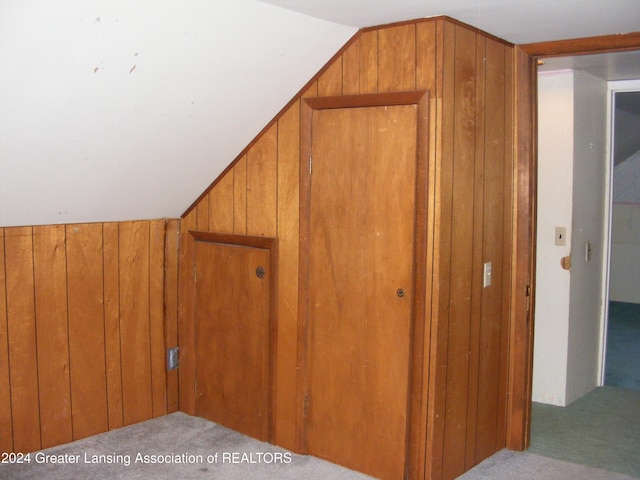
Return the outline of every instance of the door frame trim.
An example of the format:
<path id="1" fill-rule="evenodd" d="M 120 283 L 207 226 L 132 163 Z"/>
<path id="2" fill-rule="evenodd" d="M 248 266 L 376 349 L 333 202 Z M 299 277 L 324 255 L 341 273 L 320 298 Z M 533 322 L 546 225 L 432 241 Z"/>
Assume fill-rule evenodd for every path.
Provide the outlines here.
<path id="1" fill-rule="evenodd" d="M 277 344 L 277 274 L 278 258 L 277 239 L 270 237 L 250 236 L 190 230 L 189 232 L 194 242 L 191 259 L 191 268 L 193 272 L 196 266 L 196 253 L 195 242 L 212 243 L 242 247 L 264 249 L 269 251 L 270 268 L 268 273 L 270 282 L 269 297 L 269 329 L 268 352 L 268 400 L 267 441 L 271 443 L 275 442 L 275 425 L 274 421 L 276 408 L 275 399 L 276 348 Z M 196 311 L 195 302 L 192 311 L 193 338 L 186 339 L 195 355 L 195 341 Z M 192 297 L 195 298 L 196 289 L 195 277 L 192 277 Z M 195 381 L 195 370 L 197 366 L 194 362 L 192 375 Z M 195 382 L 193 388 L 195 389 Z"/>
<path id="2" fill-rule="evenodd" d="M 427 213 L 434 208 L 428 196 L 429 177 L 429 92 L 425 90 L 306 98 L 301 101 L 299 223 L 299 280 L 298 327 L 298 367 L 296 401 L 296 444 L 299 452 L 307 454 L 305 405 L 308 392 L 308 341 L 310 237 L 311 185 L 308 163 L 311 156 L 313 110 L 387 106 L 417 105 L 416 167 L 413 270 L 413 300 L 411 318 L 410 356 L 408 378 L 407 432 L 405 450 L 405 474 L 418 471 L 424 467 L 425 457 L 429 368 L 424 368 L 430 347 L 430 318 L 427 314 L 427 290 L 432 272 L 432 255 L 428 253 L 433 251 L 433 222 Z"/>

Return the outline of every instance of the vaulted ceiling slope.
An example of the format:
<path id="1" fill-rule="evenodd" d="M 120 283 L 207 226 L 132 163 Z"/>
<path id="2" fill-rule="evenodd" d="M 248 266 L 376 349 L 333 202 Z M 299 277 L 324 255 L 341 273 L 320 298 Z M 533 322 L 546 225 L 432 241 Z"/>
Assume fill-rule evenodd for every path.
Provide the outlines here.
<path id="1" fill-rule="evenodd" d="M 340 24 L 364 27 L 439 15 L 447 15 L 515 44 L 536 43 L 546 41 L 635 32 L 640 29 L 640 5 L 638 0 L 261 0 L 266 3 L 277 5 Z"/>
<path id="2" fill-rule="evenodd" d="M 253 0 L 0 0 L 0 226 L 29 225 L 179 217 L 248 143 L 358 29 L 335 24 Z"/>
<path id="3" fill-rule="evenodd" d="M 640 21 L 636 0 L 271 0 L 0 0 L 0 226 L 131 220 L 180 216 L 309 79 L 343 46 L 359 27 L 443 14 L 451 16 L 514 43 L 522 43 L 637 31 Z"/>

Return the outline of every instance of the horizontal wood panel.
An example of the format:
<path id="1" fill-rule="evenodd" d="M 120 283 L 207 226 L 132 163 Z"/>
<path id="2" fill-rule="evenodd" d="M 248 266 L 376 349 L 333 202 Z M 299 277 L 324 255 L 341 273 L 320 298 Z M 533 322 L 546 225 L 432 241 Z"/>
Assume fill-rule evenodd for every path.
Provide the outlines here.
<path id="1" fill-rule="evenodd" d="M 167 398 L 177 398 L 177 382 L 167 383 L 164 366 L 165 322 L 171 323 L 170 330 L 177 332 L 177 316 L 165 315 L 165 289 L 175 292 L 173 305 L 177 310 L 177 221 L 173 221 L 173 249 L 165 249 L 165 220 L 135 222 L 136 229 L 145 233 L 135 241 L 130 241 L 130 224 L 106 223 L 0 228 L 0 383 L 0 450 L 28 452 L 60 444 L 122 426 L 125 410 L 129 412 L 127 419 L 144 420 L 167 413 Z M 127 391 L 127 404 L 123 403 L 122 377 L 125 370 L 136 372 L 136 381 L 145 386 L 140 393 L 136 387 Z M 174 285 L 165 287 L 164 265 L 172 266 Z M 125 330 L 136 332 L 131 337 L 120 334 L 121 309 L 125 309 Z M 140 375 L 139 354 L 150 359 Z M 147 338 L 139 339 L 138 332 Z M 123 284 L 129 292 L 121 290 Z"/>

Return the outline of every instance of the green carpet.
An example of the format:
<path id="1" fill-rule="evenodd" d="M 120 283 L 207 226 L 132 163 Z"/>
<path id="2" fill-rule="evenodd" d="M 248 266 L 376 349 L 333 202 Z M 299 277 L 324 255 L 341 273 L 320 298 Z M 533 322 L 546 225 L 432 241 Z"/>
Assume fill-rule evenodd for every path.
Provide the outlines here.
<path id="1" fill-rule="evenodd" d="M 596 389 L 566 407 L 533 403 L 532 414 L 531 445 L 529 452 L 540 455 L 599 468 L 640 478 L 640 392 L 608 386 Z"/>
<path id="2" fill-rule="evenodd" d="M 640 390 L 640 304 L 617 302 L 611 301 L 609 307 L 607 333 L 607 343 L 605 369 L 605 385 L 609 385 L 629 389 Z"/>

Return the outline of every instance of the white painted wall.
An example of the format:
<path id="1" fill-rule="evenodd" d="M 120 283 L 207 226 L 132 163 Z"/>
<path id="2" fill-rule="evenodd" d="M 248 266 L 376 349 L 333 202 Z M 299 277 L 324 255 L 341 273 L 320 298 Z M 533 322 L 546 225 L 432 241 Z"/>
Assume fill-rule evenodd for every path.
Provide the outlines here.
<path id="1" fill-rule="evenodd" d="M 324 21 L 253 0 L 1 0 L 0 5 L 0 226 L 148 219 L 180 216 L 221 172 L 314 74 L 341 48 L 357 29 Z"/>
<path id="2" fill-rule="evenodd" d="M 574 76 L 572 70 L 539 74 L 538 79 L 538 186 L 536 287 L 533 383 L 533 401 L 564 406 L 566 399 L 566 385 L 570 280 L 570 273 L 562 268 L 560 262 L 562 257 L 570 255 L 571 249 L 572 196 L 573 186 L 573 98 Z M 566 246 L 555 246 L 555 227 L 566 227 L 568 236 Z"/>
<path id="3" fill-rule="evenodd" d="M 609 284 L 609 300 L 632 303 L 640 303 L 640 204 L 614 204 L 612 208 L 611 243 L 610 275 Z"/>
<path id="4" fill-rule="evenodd" d="M 606 144 L 606 83 L 581 72 L 559 71 L 541 73 L 538 78 L 538 188 L 536 308 L 534 344 L 533 401 L 564 406 L 595 387 L 598 380 L 602 294 L 603 234 L 604 229 Z M 558 226 L 567 227 L 567 246 L 555 246 L 555 230 Z M 559 259 L 570 254 L 572 258 L 572 271 L 562 269 Z M 588 241 L 591 245 L 591 260 L 585 261 L 585 245 Z"/>
<path id="5" fill-rule="evenodd" d="M 598 385 L 602 310 L 604 306 L 602 288 L 605 217 L 605 209 L 608 205 L 605 194 L 607 155 L 607 82 L 580 71 L 574 73 L 574 137 L 572 239 L 571 243 L 572 255 L 567 363 L 566 405 L 587 393 Z M 590 243 L 591 254 L 587 260 L 586 247 Z"/>

